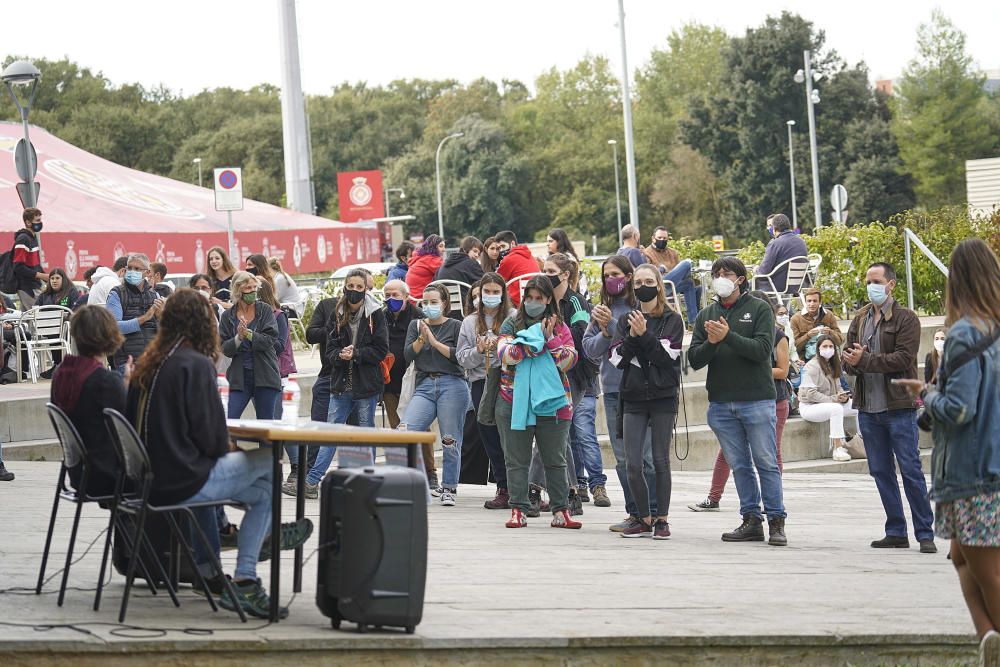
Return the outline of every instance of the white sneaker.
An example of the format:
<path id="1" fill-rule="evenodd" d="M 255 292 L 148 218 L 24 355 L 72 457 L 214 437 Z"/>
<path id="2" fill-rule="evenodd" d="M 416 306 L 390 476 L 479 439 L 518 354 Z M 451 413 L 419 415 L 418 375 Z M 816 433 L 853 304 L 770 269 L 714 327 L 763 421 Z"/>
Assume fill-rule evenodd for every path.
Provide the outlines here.
<path id="1" fill-rule="evenodd" d="M 442 489 L 440 495 L 440 501 L 442 506 L 455 506 L 456 502 L 454 495 L 451 491 Z"/>
<path id="2" fill-rule="evenodd" d="M 846 448 L 842 447 L 837 447 L 833 452 L 832 457 L 834 461 L 843 462 L 851 461 L 851 457 Z"/>
<path id="3" fill-rule="evenodd" d="M 437 497 L 441 496 L 443 489 L 440 487 L 433 487 L 429 489 L 432 496 Z"/>
<path id="4" fill-rule="evenodd" d="M 994 630 L 990 630 L 983 638 L 980 644 L 979 651 L 979 663 L 980 667 L 1000 667 L 1000 633 Z"/>

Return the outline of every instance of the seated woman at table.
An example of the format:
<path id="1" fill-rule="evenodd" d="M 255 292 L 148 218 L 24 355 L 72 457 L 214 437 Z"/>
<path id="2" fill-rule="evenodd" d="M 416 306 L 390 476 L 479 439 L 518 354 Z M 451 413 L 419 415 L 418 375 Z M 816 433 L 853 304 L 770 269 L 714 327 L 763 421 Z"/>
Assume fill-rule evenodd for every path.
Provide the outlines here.
<path id="1" fill-rule="evenodd" d="M 127 398 L 127 415 L 147 447 L 154 477 L 150 499 L 152 504 L 182 504 L 229 499 L 248 505 L 238 536 L 238 557 L 233 578 L 234 600 L 222 582 L 222 573 L 213 573 L 198 565 L 209 578 L 209 589 L 221 592 L 220 606 L 233 611 L 238 604 L 249 616 L 268 618 L 269 600 L 257 577 L 256 564 L 271 521 L 271 450 L 263 448 L 247 452 L 236 450 L 228 435 L 225 415 L 218 399 L 215 364 L 220 348 L 210 302 L 190 288 L 181 288 L 168 299 L 160 316 L 158 333 L 135 367 Z M 305 542 L 312 531 L 312 522 L 307 519 L 282 527 L 282 549 L 293 549 Z M 196 511 L 199 522 L 218 556 L 216 513 L 212 508 Z M 201 563 L 210 562 L 205 553 L 199 553 Z M 194 542 L 201 550 L 200 539 Z"/>
<path id="2" fill-rule="evenodd" d="M 80 297 L 79 291 L 62 268 L 55 268 L 50 271 L 46 288 L 39 296 L 36 301 L 35 306 L 61 306 L 73 310 Z M 51 353 L 53 366 L 40 374 L 43 379 L 51 379 L 56 368 L 62 360 L 62 352 L 57 350 Z"/>
<path id="3" fill-rule="evenodd" d="M 77 351 L 77 355 L 67 355 L 56 371 L 51 386 L 51 402 L 65 412 L 81 437 L 86 453 L 89 473 L 86 492 L 90 495 L 112 495 L 120 469 L 118 458 L 108 437 L 103 410 L 108 407 L 123 413 L 125 406 L 125 386 L 120 375 L 107 369 L 107 358 L 121 346 L 123 338 L 110 311 L 101 306 L 83 306 L 71 317 L 70 332 Z M 78 466 L 67 470 L 73 487 L 79 489 L 82 472 Z M 127 383 L 132 365 L 127 362 L 125 378 Z"/>

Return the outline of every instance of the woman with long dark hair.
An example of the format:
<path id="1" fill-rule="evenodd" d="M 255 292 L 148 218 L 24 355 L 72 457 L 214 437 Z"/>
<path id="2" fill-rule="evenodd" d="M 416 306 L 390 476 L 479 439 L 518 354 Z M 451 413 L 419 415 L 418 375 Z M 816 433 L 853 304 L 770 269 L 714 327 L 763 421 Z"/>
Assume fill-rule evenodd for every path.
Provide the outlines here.
<path id="1" fill-rule="evenodd" d="M 549 255 L 560 253 L 568 255 L 579 263 L 579 259 L 566 232 L 560 228 L 554 228 L 548 233 L 547 240 L 547 247 Z"/>
<path id="2" fill-rule="evenodd" d="M 296 368 L 288 318 L 280 306 L 271 284 L 266 281 L 260 281 L 258 289 L 258 299 L 272 308 L 278 331 L 277 341 L 282 344 L 281 349 L 278 353 L 279 374 L 283 385 L 291 374 L 297 372 Z M 281 419 L 283 414 L 281 392 L 276 400 L 274 414 L 275 419 Z"/>
<path id="3" fill-rule="evenodd" d="M 270 602 L 255 572 L 258 558 L 271 519 L 271 453 L 265 448 L 244 452 L 231 447 L 224 413 L 218 399 L 215 362 L 219 354 L 219 339 L 215 319 L 208 301 L 192 289 L 182 287 L 167 300 L 159 319 L 158 333 L 135 366 L 127 398 L 127 415 L 147 447 L 154 476 L 150 501 L 155 504 L 184 504 L 231 499 L 248 506 L 238 534 L 238 556 L 232 581 L 235 598 L 219 573 L 208 572 L 210 590 L 221 592 L 220 605 L 232 611 L 239 607 L 254 617 L 268 618 Z M 282 549 L 295 548 L 307 540 L 313 528 L 308 518 L 282 529 Z M 218 528 L 215 510 L 196 510 L 198 521 L 209 540 L 217 540 Z M 211 545 L 218 555 L 218 542 Z"/>
<path id="4" fill-rule="evenodd" d="M 226 251 L 219 246 L 213 246 L 207 253 L 208 268 L 207 273 L 212 279 L 214 293 L 212 299 L 213 304 L 227 309 L 232 305 L 231 292 L 231 282 L 236 270 Z"/>
<path id="5" fill-rule="evenodd" d="M 553 518 L 550 526 L 558 528 L 581 528 L 582 524 L 572 519 L 567 506 L 568 495 L 565 452 L 572 415 L 572 395 L 567 374 L 577 361 L 577 353 L 570 330 L 562 321 L 548 276 L 534 276 L 526 282 L 517 314 L 504 320 L 498 342 L 498 351 L 501 367 L 499 399 L 495 408 L 496 418 L 506 458 L 511 517 L 506 526 L 510 528 L 525 527 L 530 506 L 528 494 L 528 470 L 534 441 L 542 458 Z"/>
<path id="6" fill-rule="evenodd" d="M 410 290 L 410 297 L 415 300 L 422 299 L 424 290 L 429 283 L 433 281 L 438 269 L 442 266 L 445 247 L 444 240 L 436 234 L 430 234 L 414 253 L 409 263 L 409 269 L 406 275 L 405 280 Z"/>
<path id="7" fill-rule="evenodd" d="M 228 417 L 233 418 L 241 417 L 247 405 L 253 400 L 256 417 L 260 419 L 273 419 L 275 405 L 281 390 L 278 355 L 284 346 L 281 340 L 272 307 L 258 299 L 258 279 L 249 273 L 241 271 L 233 275 L 232 284 L 233 306 L 223 314 L 219 326 L 219 335 L 222 341 L 222 353 L 233 360 L 226 372 L 229 389 Z"/>
<path id="8" fill-rule="evenodd" d="M 265 280 L 272 284 L 272 288 L 275 284 L 275 278 L 267 259 L 264 255 L 258 254 L 254 254 L 246 257 L 245 270 L 249 273 L 255 276 L 260 280 Z"/>
<path id="9" fill-rule="evenodd" d="M 933 341 L 933 349 L 926 355 L 925 359 L 924 376 L 926 384 L 930 384 L 935 383 L 947 337 L 947 328 L 940 328 L 935 331 Z"/>
<path id="10" fill-rule="evenodd" d="M 834 461 L 849 461 L 851 458 L 844 445 L 845 438 L 844 417 L 857 417 L 858 411 L 850 406 L 851 394 L 843 390 L 840 384 L 842 370 L 839 350 L 834 338 L 828 334 L 821 334 L 817 340 L 817 353 L 802 369 L 802 377 L 798 392 L 800 416 L 808 422 L 829 422 L 831 443 L 830 452 Z"/>
<path id="11" fill-rule="evenodd" d="M 951 254 L 947 284 L 945 325 L 949 328 L 936 383 L 932 385 L 905 379 L 897 381 L 915 395 L 921 395 L 931 422 L 934 445 L 932 457 L 932 499 L 936 501 L 935 532 L 939 537 L 951 540 L 950 555 L 980 643 L 980 665 L 1000 665 L 1000 341 L 1000 260 L 981 238 L 962 240 Z"/>
<path id="12" fill-rule="evenodd" d="M 484 275 L 470 290 L 470 314 L 462 322 L 456 353 L 457 359 L 466 372 L 471 388 L 473 406 L 478 411 L 485 388 L 488 373 L 492 369 L 499 369 L 499 359 L 497 355 L 497 343 L 502 322 L 513 313 L 503 277 L 491 272 Z M 497 487 L 495 498 L 484 503 L 485 509 L 509 509 L 509 497 L 505 459 L 497 426 L 477 423 L 480 435 L 486 451 Z"/>
<path id="13" fill-rule="evenodd" d="M 37 299 L 35 306 L 56 305 L 73 309 L 80 298 L 80 294 L 73 282 L 69 279 L 64 269 L 58 267 L 50 270 L 46 288 Z"/>
<path id="14" fill-rule="evenodd" d="M 494 237 L 488 237 L 483 244 L 483 252 L 479 259 L 484 272 L 485 273 L 495 272 L 499 263 L 499 258 L 500 246 Z"/>

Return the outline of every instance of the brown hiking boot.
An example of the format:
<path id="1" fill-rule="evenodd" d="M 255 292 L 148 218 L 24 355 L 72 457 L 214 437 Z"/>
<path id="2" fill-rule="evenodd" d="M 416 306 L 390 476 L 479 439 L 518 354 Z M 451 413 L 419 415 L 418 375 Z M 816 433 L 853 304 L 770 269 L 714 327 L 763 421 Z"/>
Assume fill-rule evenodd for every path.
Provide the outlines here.
<path id="1" fill-rule="evenodd" d="M 485 501 L 484 506 L 487 509 L 493 510 L 504 509 L 509 509 L 509 495 L 507 489 L 498 487 L 494 499 Z"/>
<path id="2" fill-rule="evenodd" d="M 597 507 L 611 507 L 611 502 L 604 485 L 598 485 L 593 490 L 593 504 Z"/>

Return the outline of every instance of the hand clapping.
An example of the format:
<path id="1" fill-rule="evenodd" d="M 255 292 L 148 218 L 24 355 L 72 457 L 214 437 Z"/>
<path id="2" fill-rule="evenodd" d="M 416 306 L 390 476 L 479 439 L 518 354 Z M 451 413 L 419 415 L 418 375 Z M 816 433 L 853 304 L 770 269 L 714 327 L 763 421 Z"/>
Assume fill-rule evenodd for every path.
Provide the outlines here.
<path id="1" fill-rule="evenodd" d="M 552 315 L 542 321 L 542 329 L 544 336 L 546 340 L 550 340 L 552 338 L 556 322 L 556 316 Z"/>
<path id="2" fill-rule="evenodd" d="M 628 320 L 630 328 L 630 335 L 636 337 L 641 336 L 646 333 L 647 327 L 645 318 L 639 311 L 631 311 L 628 316 Z"/>
<path id="3" fill-rule="evenodd" d="M 707 320 L 705 323 L 705 329 L 709 342 L 713 344 L 719 344 L 725 339 L 728 334 L 730 329 L 725 317 L 720 315 L 719 320 Z"/>

